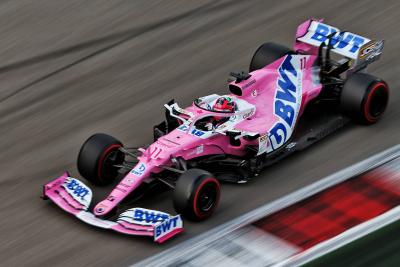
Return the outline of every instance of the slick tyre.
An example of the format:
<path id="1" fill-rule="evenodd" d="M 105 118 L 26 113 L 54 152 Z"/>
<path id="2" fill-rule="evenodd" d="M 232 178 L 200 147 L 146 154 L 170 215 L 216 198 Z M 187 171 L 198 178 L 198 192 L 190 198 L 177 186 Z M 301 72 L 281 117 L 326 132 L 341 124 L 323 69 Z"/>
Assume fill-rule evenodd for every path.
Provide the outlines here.
<path id="1" fill-rule="evenodd" d="M 389 89 L 387 83 L 380 79 L 365 73 L 355 73 L 348 78 L 344 84 L 340 98 L 340 108 L 342 112 L 357 122 L 363 124 L 374 124 L 381 118 L 385 111 L 389 100 Z"/>
<path id="2" fill-rule="evenodd" d="M 106 185 L 112 183 L 118 175 L 118 168 L 113 165 L 122 164 L 124 160 L 124 154 L 118 149 L 124 146 L 121 142 L 113 137 L 106 134 L 99 133 L 91 136 L 85 141 L 81 148 L 78 156 L 77 165 L 79 173 L 90 182 L 97 185 Z"/>
<path id="3" fill-rule="evenodd" d="M 201 221 L 210 217 L 214 212 L 218 205 L 220 197 L 220 185 L 219 181 L 206 171 L 199 169 L 190 169 L 182 174 L 177 181 L 173 196 L 173 204 L 177 213 L 181 214 L 186 218 L 193 221 Z"/>
<path id="4" fill-rule="evenodd" d="M 252 72 L 252 71 L 260 69 L 270 64 L 280 58 L 288 54 L 292 54 L 293 52 L 292 50 L 282 45 L 270 42 L 267 42 L 260 46 L 256 51 L 253 56 L 249 67 L 249 71 Z"/>

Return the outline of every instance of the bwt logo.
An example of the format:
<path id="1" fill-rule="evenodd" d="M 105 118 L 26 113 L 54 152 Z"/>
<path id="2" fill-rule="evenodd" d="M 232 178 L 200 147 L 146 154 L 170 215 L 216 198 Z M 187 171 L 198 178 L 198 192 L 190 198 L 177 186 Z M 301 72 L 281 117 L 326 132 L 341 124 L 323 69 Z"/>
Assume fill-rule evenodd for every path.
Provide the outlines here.
<path id="1" fill-rule="evenodd" d="M 278 121 L 270 131 L 270 135 L 269 136 L 272 147 L 275 149 L 284 144 L 288 140 L 292 133 L 297 114 L 297 108 L 301 100 L 301 88 L 298 84 L 299 79 L 301 82 L 301 74 L 297 72 L 291 61 L 293 59 L 299 61 L 297 57 L 294 58 L 289 54 L 282 63 L 278 70 L 279 74 L 277 85 L 277 90 L 275 95 L 274 108 L 274 114 L 278 117 Z"/>
<path id="2" fill-rule="evenodd" d="M 89 190 L 85 187 L 81 185 L 80 184 L 80 183 L 73 179 L 71 179 L 66 185 L 67 188 L 71 190 L 71 191 L 75 196 L 80 197 L 83 201 L 85 197 L 85 196 L 89 194 Z"/>
<path id="3" fill-rule="evenodd" d="M 136 175 L 139 176 L 143 175 L 144 171 L 145 173 L 146 167 L 144 163 L 141 163 L 139 166 L 134 168 L 131 172 Z"/>
<path id="4" fill-rule="evenodd" d="M 178 227 L 178 221 L 179 217 L 177 216 L 167 220 L 160 224 L 155 227 L 154 231 L 155 239 L 160 236 L 164 234 L 177 227 Z"/>
<path id="5" fill-rule="evenodd" d="M 163 221 L 169 218 L 169 215 L 164 213 L 158 213 L 153 211 L 141 209 L 135 209 L 134 214 L 134 220 L 136 221 L 150 223 L 156 223 L 162 221 Z"/>
<path id="6" fill-rule="evenodd" d="M 342 49 L 348 46 L 348 50 L 351 54 L 357 52 L 360 47 L 365 43 L 366 43 L 367 39 L 357 35 L 347 32 L 338 32 L 338 29 L 322 23 L 318 23 L 313 35 L 310 38 L 320 43 L 322 43 L 326 41 L 329 35 L 335 33 L 330 42 L 333 47 L 337 49 Z"/>

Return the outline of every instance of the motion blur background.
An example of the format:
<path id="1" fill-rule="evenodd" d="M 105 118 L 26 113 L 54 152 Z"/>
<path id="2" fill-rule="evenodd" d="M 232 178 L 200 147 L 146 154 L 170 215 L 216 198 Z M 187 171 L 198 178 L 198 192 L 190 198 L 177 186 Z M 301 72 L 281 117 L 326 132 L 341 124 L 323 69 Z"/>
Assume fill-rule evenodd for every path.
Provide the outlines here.
<path id="1" fill-rule="evenodd" d="M 305 1 L 153 1 L 101 0 L 95 1 L 14 0 L 0 2 L 0 215 L 0 265 L 7 266 L 79 265 L 117 266 L 130 264 L 169 247 L 241 214 L 284 195 L 399 142 L 400 121 L 400 100 L 398 75 L 400 68 L 399 1 Z M 183 107 L 197 96 L 226 92 L 227 73 L 234 70 L 246 70 L 255 49 L 265 41 L 274 41 L 291 46 L 297 26 L 310 17 L 324 18 L 328 24 L 374 39 L 386 39 L 383 57 L 369 68 L 370 72 L 386 80 L 391 88 L 390 105 L 382 121 L 370 127 L 350 126 L 301 154 L 292 156 L 267 170 L 255 180 L 245 186 L 227 185 L 223 187 L 221 204 L 214 217 L 201 224 L 185 223 L 186 233 L 159 247 L 149 239 L 129 237 L 92 228 L 79 222 L 49 203 L 40 200 L 41 185 L 67 168 L 77 177 L 75 162 L 80 146 L 87 137 L 96 132 L 105 132 L 117 137 L 125 144 L 136 145 L 152 142 L 152 126 L 160 121 L 163 115 L 163 104 L 174 97 Z M 143 207 L 152 208 L 174 213 L 169 192 L 138 203 Z"/>

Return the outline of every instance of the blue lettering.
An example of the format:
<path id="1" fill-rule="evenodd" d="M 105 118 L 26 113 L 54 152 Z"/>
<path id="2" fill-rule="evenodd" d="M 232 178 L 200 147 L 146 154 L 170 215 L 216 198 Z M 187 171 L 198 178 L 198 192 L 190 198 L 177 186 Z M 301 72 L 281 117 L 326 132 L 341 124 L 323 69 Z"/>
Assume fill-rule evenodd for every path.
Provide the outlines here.
<path id="1" fill-rule="evenodd" d="M 138 176 L 141 176 L 144 172 L 146 169 L 146 167 L 144 163 L 140 163 L 142 164 L 140 165 L 139 166 L 134 168 L 131 172 Z"/>
<path id="2" fill-rule="evenodd" d="M 159 220 L 159 215 L 152 213 L 150 213 L 146 212 L 145 214 L 145 218 L 146 222 L 157 222 L 158 218 Z"/>
<path id="3" fill-rule="evenodd" d="M 164 222 L 160 224 L 155 227 L 155 237 L 157 237 L 163 234 L 168 232 L 172 229 L 176 228 L 178 225 L 178 221 L 179 217 L 170 218 L 168 217 Z"/>
<path id="4" fill-rule="evenodd" d="M 155 236 L 157 237 L 161 235 L 162 233 L 161 225 L 158 225 L 155 230 Z"/>
<path id="5" fill-rule="evenodd" d="M 144 221 L 148 223 L 155 223 L 159 221 L 163 221 L 168 219 L 169 217 L 167 214 L 150 212 L 146 210 L 139 209 L 135 209 L 134 214 L 134 220 L 139 221 Z"/>
<path id="6" fill-rule="evenodd" d="M 86 188 L 79 186 L 74 190 L 74 194 L 79 197 L 81 197 L 81 199 L 85 199 L 84 198 L 89 192 Z"/>
<path id="7" fill-rule="evenodd" d="M 196 136 L 200 137 L 200 136 L 204 135 L 204 132 L 199 130 L 193 129 L 191 133 Z"/>
<path id="8" fill-rule="evenodd" d="M 354 53 L 355 52 L 358 50 L 365 41 L 365 39 L 357 36 L 353 38 L 352 43 L 353 41 L 353 46 L 350 50 L 350 52 Z"/>
<path id="9" fill-rule="evenodd" d="M 292 59 L 298 60 L 300 58 L 288 55 L 282 63 L 278 70 L 279 76 L 277 83 L 277 87 L 274 104 L 274 114 L 279 118 L 278 120 L 269 132 L 269 139 L 272 149 L 276 149 L 286 141 L 290 136 L 292 132 L 292 128 L 295 121 L 296 111 L 296 107 L 299 103 L 297 90 L 299 89 L 296 83 L 298 79 L 300 78 L 297 71 L 292 63 Z M 327 27 L 323 26 L 321 29 L 327 30 Z M 297 76 L 296 82 L 292 78 Z M 319 30 L 321 33 L 323 30 Z"/>
<path id="10" fill-rule="evenodd" d="M 171 226 L 171 222 L 173 221 L 169 220 L 167 221 L 166 221 L 161 225 L 163 233 L 164 232 L 165 232 L 169 230 Z"/>
<path id="11" fill-rule="evenodd" d="M 77 185 L 78 187 L 78 183 L 74 180 L 69 180 L 71 181 L 67 184 L 67 188 L 71 190 L 74 190 Z"/>
<path id="12" fill-rule="evenodd" d="M 89 190 L 86 188 L 80 185 L 76 180 L 72 179 L 71 179 L 66 186 L 67 188 L 71 190 L 73 194 L 82 199 L 89 193 Z"/>
<path id="13" fill-rule="evenodd" d="M 294 92 L 296 91 L 296 87 L 295 86 L 286 74 L 280 69 L 279 69 L 281 76 L 282 79 L 283 77 L 283 81 L 281 78 L 278 82 L 278 89 L 276 96 L 277 98 L 291 102 L 295 103 L 296 101 L 295 97 L 294 96 L 290 91 Z M 280 89 L 284 90 L 283 91 L 279 90 Z"/>
<path id="14" fill-rule="evenodd" d="M 324 42 L 329 34 L 330 32 L 330 30 L 328 26 L 322 24 L 318 24 L 318 25 L 311 39 L 313 39 L 320 42 Z"/>
<path id="15" fill-rule="evenodd" d="M 347 46 L 351 41 L 354 37 L 352 34 L 347 34 L 346 38 L 345 36 L 344 38 L 345 33 L 343 32 L 342 32 L 332 37 L 331 42 L 332 46 L 333 46 L 336 48 L 343 48 Z"/>
<path id="16" fill-rule="evenodd" d="M 134 215 L 134 219 L 138 221 L 142 221 L 143 215 L 143 211 L 139 209 L 135 209 Z"/>
<path id="17" fill-rule="evenodd" d="M 275 137 L 273 138 L 275 139 L 277 144 L 281 144 L 282 141 L 286 140 L 287 132 L 286 127 L 280 122 L 279 122 L 270 130 L 270 133 L 271 137 Z"/>
<path id="18" fill-rule="evenodd" d="M 297 72 L 293 65 L 291 63 L 292 55 L 288 55 L 282 63 L 282 64 L 279 69 L 279 71 L 281 75 L 286 71 L 288 71 L 296 77 L 297 77 Z"/>
<path id="19" fill-rule="evenodd" d="M 141 164 L 138 170 L 139 172 L 143 172 L 145 169 L 145 165 L 143 164 Z"/>
<path id="20" fill-rule="evenodd" d="M 171 219 L 170 221 L 174 222 L 173 223 L 173 227 L 172 225 L 173 228 L 177 226 L 177 223 L 178 217 L 175 217 Z"/>
<path id="21" fill-rule="evenodd" d="M 275 114 L 280 117 L 291 127 L 294 119 L 295 111 L 293 107 L 289 105 L 285 105 L 282 101 L 278 100 L 275 103 Z"/>

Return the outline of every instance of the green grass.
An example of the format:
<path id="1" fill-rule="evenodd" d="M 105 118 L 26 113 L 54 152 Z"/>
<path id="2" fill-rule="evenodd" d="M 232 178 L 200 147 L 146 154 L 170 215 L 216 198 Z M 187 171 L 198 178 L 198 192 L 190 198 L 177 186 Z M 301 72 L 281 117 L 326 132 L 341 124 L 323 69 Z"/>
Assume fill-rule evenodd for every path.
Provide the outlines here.
<path id="1" fill-rule="evenodd" d="M 400 222 L 398 221 L 383 228 L 351 243 L 309 263 L 303 266 L 311 267 L 320 266 L 328 267 L 331 266 L 337 267 L 358 266 L 362 267 L 377 266 L 383 266 L 387 267 L 396 266 L 400 266 Z"/>

